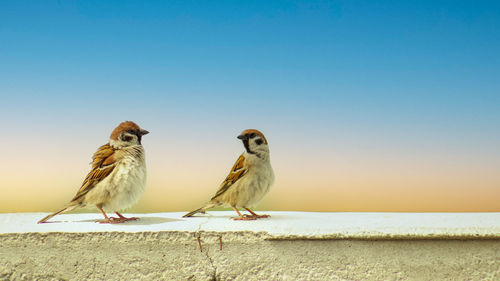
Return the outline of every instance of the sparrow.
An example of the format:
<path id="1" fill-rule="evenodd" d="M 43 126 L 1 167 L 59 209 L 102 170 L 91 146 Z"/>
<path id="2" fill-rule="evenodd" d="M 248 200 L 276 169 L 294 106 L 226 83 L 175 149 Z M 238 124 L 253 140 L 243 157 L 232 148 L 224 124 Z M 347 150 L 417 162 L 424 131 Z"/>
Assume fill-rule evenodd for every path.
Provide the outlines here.
<path id="1" fill-rule="evenodd" d="M 239 157 L 226 178 L 210 201 L 200 208 L 186 214 L 182 217 L 190 217 L 197 213 L 205 213 L 205 210 L 218 206 L 230 206 L 236 211 L 239 217 L 233 218 L 235 220 L 251 220 L 270 217 L 267 215 L 258 215 L 249 208 L 255 205 L 266 195 L 274 181 L 274 173 L 270 162 L 269 149 L 268 143 L 265 137 L 260 131 L 253 129 L 249 129 L 242 132 L 238 137 L 243 143 L 245 150 Z M 251 215 L 242 215 L 237 208 L 245 208 Z"/>
<path id="2" fill-rule="evenodd" d="M 136 220 L 139 218 L 126 218 L 118 212 L 127 208 L 136 203 L 144 192 L 146 179 L 145 151 L 141 143 L 142 137 L 150 132 L 146 130 L 142 129 L 135 123 L 131 121 L 125 121 L 118 125 L 112 132 L 108 143 L 99 147 L 97 151 L 93 154 L 92 169 L 85 178 L 79 190 L 70 202 L 65 205 L 62 209 L 43 218 L 37 223 L 44 223 L 54 216 L 74 209 L 93 205 L 97 207 L 104 216 L 105 220 L 97 221 L 101 223 L 120 223 L 132 220 Z M 118 217 L 108 217 L 105 211 L 114 211 Z"/>

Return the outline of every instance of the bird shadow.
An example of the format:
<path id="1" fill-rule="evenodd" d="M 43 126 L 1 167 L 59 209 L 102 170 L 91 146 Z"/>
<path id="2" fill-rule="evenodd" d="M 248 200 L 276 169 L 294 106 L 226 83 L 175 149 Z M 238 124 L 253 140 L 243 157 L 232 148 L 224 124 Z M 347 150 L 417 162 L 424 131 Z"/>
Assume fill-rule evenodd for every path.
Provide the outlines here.
<path id="1" fill-rule="evenodd" d="M 232 221 L 240 221 L 238 220 L 233 220 L 239 216 L 235 213 L 233 215 L 229 214 L 217 214 L 217 212 L 213 213 L 207 212 L 204 214 L 198 214 L 191 217 L 188 217 L 184 218 L 183 216 L 183 219 L 201 219 L 201 218 L 206 219 L 215 218 L 220 219 L 227 218 L 225 219 L 230 219 Z M 273 214 L 266 218 L 261 218 L 254 220 L 256 221 L 276 220 L 279 220 L 287 218 L 286 216 Z M 257 214 L 261 215 L 263 214 L 259 213 Z"/>
<path id="2" fill-rule="evenodd" d="M 110 224 L 113 225 L 121 226 L 142 225 L 152 225 L 166 223 L 170 222 L 183 221 L 179 219 L 178 219 L 159 217 L 151 217 L 147 216 L 149 217 L 138 217 L 138 220 L 123 222 L 125 223 Z M 45 222 L 48 223 L 66 223 L 70 222 L 75 223 L 88 223 L 90 222 L 102 224 L 108 224 L 106 223 L 98 223 L 104 220 L 100 219 L 85 219 L 87 220 L 65 221 L 57 221 Z"/>

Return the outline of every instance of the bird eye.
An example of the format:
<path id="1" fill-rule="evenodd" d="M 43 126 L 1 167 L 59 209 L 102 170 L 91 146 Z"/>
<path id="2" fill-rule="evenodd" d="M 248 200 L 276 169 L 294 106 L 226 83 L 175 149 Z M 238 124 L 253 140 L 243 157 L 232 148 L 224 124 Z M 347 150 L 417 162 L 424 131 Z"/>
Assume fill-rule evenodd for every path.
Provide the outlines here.
<path id="1" fill-rule="evenodd" d="M 260 145 L 264 142 L 263 141 L 262 139 L 258 139 L 254 142 L 258 145 Z"/>
<path id="2" fill-rule="evenodd" d="M 132 137 L 130 136 L 123 135 L 121 139 L 122 139 L 122 141 L 128 142 L 132 140 Z"/>
<path id="3" fill-rule="evenodd" d="M 251 133 L 249 136 L 251 138 L 253 138 L 257 135 L 255 133 Z"/>
<path id="4" fill-rule="evenodd" d="M 132 130 L 128 130 L 127 133 L 134 134 L 135 134 L 135 131 L 131 129 Z"/>

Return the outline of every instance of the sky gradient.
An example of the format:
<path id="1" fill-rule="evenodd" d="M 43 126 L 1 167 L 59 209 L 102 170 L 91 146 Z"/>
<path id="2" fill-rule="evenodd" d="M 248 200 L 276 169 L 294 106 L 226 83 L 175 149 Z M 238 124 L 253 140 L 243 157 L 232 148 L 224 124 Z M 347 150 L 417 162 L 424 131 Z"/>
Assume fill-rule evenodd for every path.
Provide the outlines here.
<path id="1" fill-rule="evenodd" d="M 113 128 L 122 121 L 132 120 L 151 132 L 143 140 L 147 155 L 148 175 L 147 191 L 132 212 L 187 211 L 200 206 L 214 194 L 243 148 L 236 136 L 246 128 L 260 129 L 269 141 L 276 182 L 257 209 L 276 210 L 330 211 L 500 211 L 500 4 L 490 1 L 67 1 L 1 1 L 0 6 L 0 115 L 2 122 L 0 176 L 0 212 L 55 211 L 73 197 L 89 170 L 92 152 L 107 141 Z"/>

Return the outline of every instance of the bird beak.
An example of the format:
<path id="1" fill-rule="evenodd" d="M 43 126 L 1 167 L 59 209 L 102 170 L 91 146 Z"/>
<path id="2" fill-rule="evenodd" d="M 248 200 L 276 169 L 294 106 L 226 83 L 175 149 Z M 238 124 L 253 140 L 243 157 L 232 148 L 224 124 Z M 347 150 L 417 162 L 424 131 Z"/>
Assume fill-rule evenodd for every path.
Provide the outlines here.
<path id="1" fill-rule="evenodd" d="M 241 140 L 245 140 L 249 138 L 245 135 L 239 135 L 237 138 Z"/>
<path id="2" fill-rule="evenodd" d="M 144 135 L 148 134 L 149 132 L 149 131 L 142 129 L 140 131 L 141 136 Z"/>

